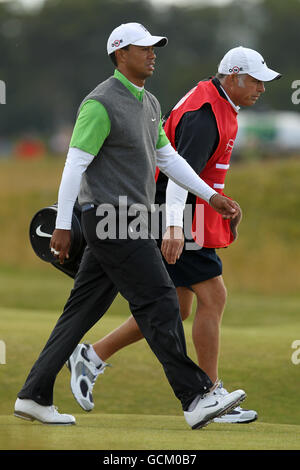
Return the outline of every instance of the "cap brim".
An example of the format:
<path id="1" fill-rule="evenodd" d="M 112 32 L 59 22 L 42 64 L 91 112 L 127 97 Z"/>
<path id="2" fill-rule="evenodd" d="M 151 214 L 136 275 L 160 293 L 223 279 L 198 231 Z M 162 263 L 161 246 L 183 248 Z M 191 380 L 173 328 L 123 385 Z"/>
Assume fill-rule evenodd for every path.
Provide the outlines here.
<path id="1" fill-rule="evenodd" d="M 250 75 L 258 80 L 266 82 L 275 80 L 280 79 L 282 75 L 272 69 L 266 68 L 265 69 L 256 73 L 249 73 L 248 71 L 249 75 Z"/>
<path id="2" fill-rule="evenodd" d="M 162 47 L 166 46 L 168 42 L 168 40 L 166 37 L 152 36 L 148 36 L 140 40 L 134 42 L 132 45 L 139 46 L 143 46 L 147 47 L 151 46 Z"/>

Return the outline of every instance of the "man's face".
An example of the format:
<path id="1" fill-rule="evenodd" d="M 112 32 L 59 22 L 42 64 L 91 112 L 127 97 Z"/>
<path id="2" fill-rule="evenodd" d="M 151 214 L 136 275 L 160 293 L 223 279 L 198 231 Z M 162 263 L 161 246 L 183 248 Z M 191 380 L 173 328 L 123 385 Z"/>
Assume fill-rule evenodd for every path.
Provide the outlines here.
<path id="1" fill-rule="evenodd" d="M 254 105 L 261 95 L 265 90 L 263 82 L 247 74 L 245 76 L 233 75 L 232 79 L 231 98 L 234 103 L 239 106 L 250 106 Z"/>
<path id="2" fill-rule="evenodd" d="M 124 66 L 128 76 L 132 79 L 134 78 L 139 81 L 139 80 L 143 81 L 152 75 L 154 71 L 155 60 L 156 56 L 154 52 L 154 46 L 146 46 L 148 47 L 130 45 L 128 50 L 122 50 L 122 66 Z"/>

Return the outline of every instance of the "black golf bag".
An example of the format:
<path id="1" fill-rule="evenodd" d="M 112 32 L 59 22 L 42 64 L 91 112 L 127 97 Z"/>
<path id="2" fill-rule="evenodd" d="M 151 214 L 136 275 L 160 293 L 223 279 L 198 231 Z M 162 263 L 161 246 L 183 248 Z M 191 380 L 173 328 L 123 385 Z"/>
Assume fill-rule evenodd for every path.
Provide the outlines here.
<path id="1" fill-rule="evenodd" d="M 76 200 L 72 216 L 71 239 L 71 246 L 68 259 L 62 264 L 55 258 L 50 249 L 50 240 L 55 227 L 57 212 L 57 204 L 43 208 L 36 213 L 31 220 L 29 232 L 31 245 L 36 255 L 44 261 L 50 263 L 56 268 L 73 278 L 74 278 L 78 270 L 86 244 L 81 227 L 81 208 Z"/>

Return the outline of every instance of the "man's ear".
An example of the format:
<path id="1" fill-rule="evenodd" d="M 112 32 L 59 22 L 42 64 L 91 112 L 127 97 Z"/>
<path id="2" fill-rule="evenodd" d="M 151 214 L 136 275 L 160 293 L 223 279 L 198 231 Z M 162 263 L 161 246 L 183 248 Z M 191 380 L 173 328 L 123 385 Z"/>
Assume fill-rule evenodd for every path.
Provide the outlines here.
<path id="1" fill-rule="evenodd" d="M 234 90 L 238 84 L 238 75 L 236 74 L 229 74 L 231 75 L 227 75 L 224 81 L 224 85 L 229 89 L 227 90 Z"/>
<path id="2" fill-rule="evenodd" d="M 122 63 L 124 63 L 126 56 L 127 50 L 125 49 L 120 49 L 116 51 L 115 50 L 115 54 L 116 60 L 118 65 Z"/>
<path id="3" fill-rule="evenodd" d="M 234 73 L 233 73 L 228 76 L 230 85 L 235 86 L 237 84 L 238 80 L 238 75 Z"/>

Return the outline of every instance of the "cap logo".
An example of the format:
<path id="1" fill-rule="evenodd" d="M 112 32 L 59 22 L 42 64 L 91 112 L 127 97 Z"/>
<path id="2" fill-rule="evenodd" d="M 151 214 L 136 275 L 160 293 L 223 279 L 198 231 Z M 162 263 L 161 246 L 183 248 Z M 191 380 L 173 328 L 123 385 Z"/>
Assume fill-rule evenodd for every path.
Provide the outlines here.
<path id="1" fill-rule="evenodd" d="M 116 40 L 110 45 L 113 47 L 119 47 L 120 45 L 123 41 L 121 38 L 120 40 Z"/>
<path id="2" fill-rule="evenodd" d="M 231 73 L 235 73 L 238 74 L 239 72 L 243 70 L 244 69 L 237 66 L 235 66 L 229 69 L 230 74 Z"/>
<path id="3" fill-rule="evenodd" d="M 234 146 L 235 141 L 233 139 L 229 139 L 229 140 L 226 146 L 225 152 L 227 153 L 232 151 Z"/>

